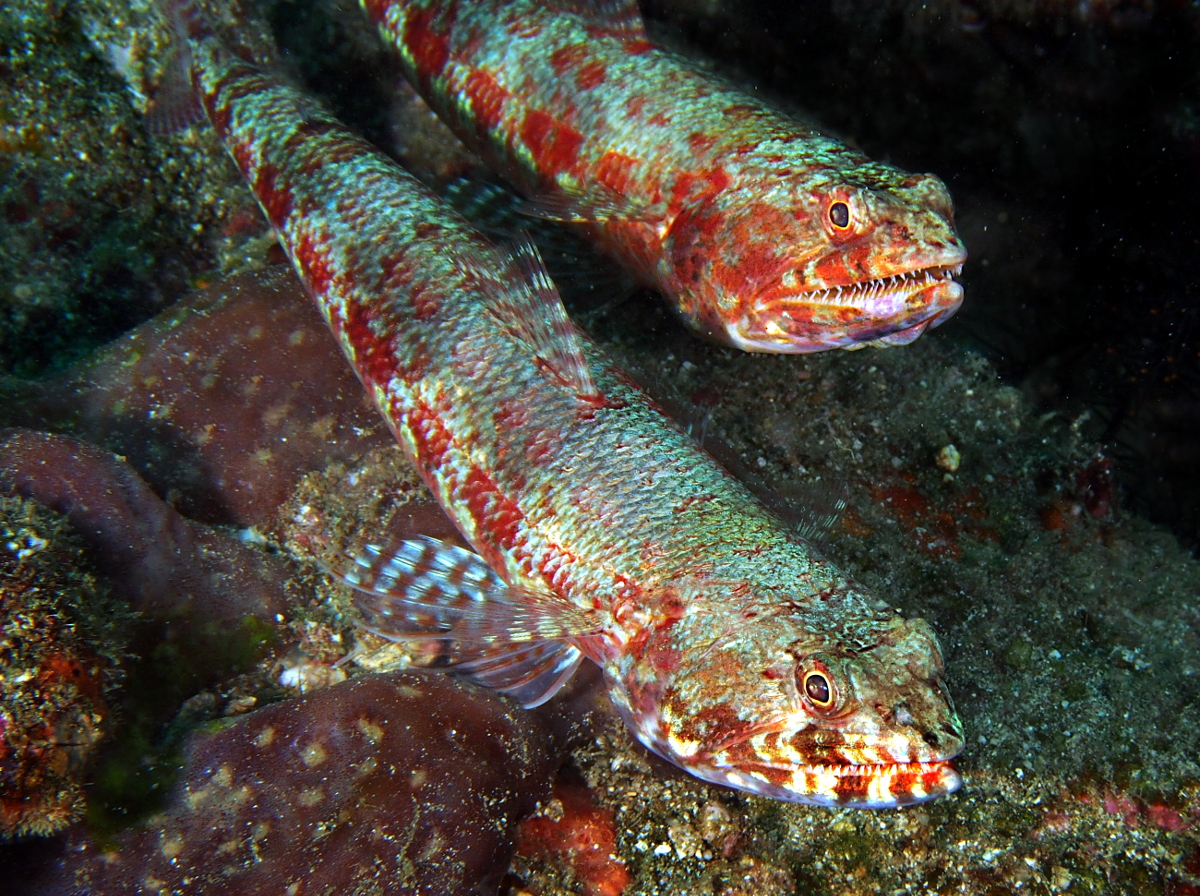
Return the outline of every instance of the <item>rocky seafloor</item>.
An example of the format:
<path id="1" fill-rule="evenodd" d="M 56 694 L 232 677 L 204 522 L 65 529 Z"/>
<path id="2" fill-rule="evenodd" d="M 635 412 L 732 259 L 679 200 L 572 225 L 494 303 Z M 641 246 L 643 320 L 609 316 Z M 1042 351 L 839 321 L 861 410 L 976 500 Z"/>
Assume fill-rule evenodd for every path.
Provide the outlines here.
<path id="1" fill-rule="evenodd" d="M 1170 477 L 1196 450 L 1187 407 L 1199 378 L 1186 251 L 1195 251 L 1197 51 L 1200 17 L 1189 5 L 1138 3 L 813 4 L 762 26 L 770 4 L 654 3 L 651 9 L 663 40 L 713 53 L 733 76 L 775 91 L 883 157 L 948 178 L 971 257 L 960 316 L 908 347 L 788 358 L 745 355 L 692 340 L 651 296 L 601 285 L 572 293 L 573 314 L 785 514 L 848 501 L 822 545 L 832 558 L 908 615 L 929 618 L 944 643 L 948 683 L 968 732 L 960 794 L 905 811 L 871 812 L 794 807 L 705 785 L 650 757 L 606 711 L 592 677 L 534 714 L 446 678 L 377 671 L 378 652 L 335 666 L 359 637 L 344 596 L 321 575 L 322 551 L 366 531 L 449 533 L 448 523 L 429 507 L 278 253 L 235 171 L 203 129 L 160 140 L 144 133 L 139 112 L 163 51 L 146 3 L 22 1 L 0 10 L 0 222 L 3 394 L 0 403 L 0 632 L 0 869 L 17 893 L 529 893 L 533 894 L 1200 893 L 1200 580 L 1188 481 Z M 469 165 L 412 103 L 351 3 L 272 2 L 257 7 L 287 50 L 283 62 L 387 150 L 431 175 Z M 353 90 L 328 75 L 351 70 Z"/>

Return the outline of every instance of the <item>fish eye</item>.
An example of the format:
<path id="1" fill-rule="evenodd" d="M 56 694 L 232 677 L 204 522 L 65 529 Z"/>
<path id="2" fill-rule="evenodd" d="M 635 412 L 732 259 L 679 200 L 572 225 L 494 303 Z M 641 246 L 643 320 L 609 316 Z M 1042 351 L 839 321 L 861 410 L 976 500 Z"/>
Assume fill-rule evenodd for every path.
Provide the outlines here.
<path id="1" fill-rule="evenodd" d="M 828 217 L 831 225 L 838 230 L 844 230 L 849 228 L 851 218 L 849 205 L 846 202 L 838 200 L 830 205 L 828 211 Z"/>
<path id="2" fill-rule="evenodd" d="M 805 675 L 803 684 L 804 692 L 814 704 L 820 707 L 828 706 L 832 701 L 832 690 L 829 681 L 822 673 L 813 671 Z"/>
<path id="3" fill-rule="evenodd" d="M 802 661 L 801 665 L 797 672 L 797 682 L 801 696 L 806 706 L 815 714 L 825 716 L 835 715 L 839 709 L 840 699 L 838 690 L 833 677 L 823 662 L 811 657 Z"/>

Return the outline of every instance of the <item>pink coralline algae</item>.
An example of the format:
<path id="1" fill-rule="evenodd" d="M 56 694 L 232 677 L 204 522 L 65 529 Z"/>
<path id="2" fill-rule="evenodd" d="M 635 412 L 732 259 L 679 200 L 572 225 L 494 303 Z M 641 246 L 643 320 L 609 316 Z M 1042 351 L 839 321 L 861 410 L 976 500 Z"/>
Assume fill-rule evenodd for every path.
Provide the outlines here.
<path id="1" fill-rule="evenodd" d="M 165 810 L 144 829 L 127 831 L 102 850 L 75 831 L 54 869 L 28 882 L 31 891 L 51 896 L 144 892 L 164 894 L 299 894 L 390 893 L 453 896 L 495 892 L 509 856 L 516 823 L 547 792 L 550 770 L 545 736 L 509 702 L 446 677 L 399 673 L 358 678 L 302 698 L 262 709 L 191 741 L 184 774 Z"/>

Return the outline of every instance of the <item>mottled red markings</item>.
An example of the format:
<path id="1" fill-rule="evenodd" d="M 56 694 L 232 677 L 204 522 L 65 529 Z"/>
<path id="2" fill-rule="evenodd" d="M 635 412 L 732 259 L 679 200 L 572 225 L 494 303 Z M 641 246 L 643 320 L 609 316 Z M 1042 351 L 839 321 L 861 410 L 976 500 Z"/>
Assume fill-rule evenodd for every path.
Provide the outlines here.
<path id="1" fill-rule="evenodd" d="M 413 233 L 416 240 L 421 241 L 429 241 L 439 234 L 442 230 L 442 226 L 432 222 L 423 221 L 418 223 L 414 226 Z"/>
<path id="2" fill-rule="evenodd" d="M 532 418 L 532 408 L 527 400 L 521 399 L 506 398 L 501 400 L 492 416 L 493 424 L 497 432 L 515 431 L 523 429 L 528 426 Z"/>
<path id="3" fill-rule="evenodd" d="M 822 286 L 829 286 L 846 285 L 854 282 L 854 278 L 847 268 L 844 257 L 840 254 L 832 254 L 824 257 L 818 261 L 815 267 L 815 275 Z"/>
<path id="4" fill-rule="evenodd" d="M 558 124 L 552 117 L 538 110 L 532 110 L 525 115 L 520 124 L 520 138 L 530 150 L 537 168 L 542 175 L 552 175 L 570 170 L 576 162 L 583 137 L 576 130 Z"/>
<path id="5" fill-rule="evenodd" d="M 424 402 L 417 399 L 408 415 L 407 428 L 414 442 L 417 459 L 427 470 L 435 470 L 441 466 L 452 444 L 452 437 L 442 422 L 438 414 Z"/>
<path id="6" fill-rule="evenodd" d="M 405 24 L 402 40 L 411 55 L 419 74 L 423 79 L 430 80 L 441 74 L 450 57 L 449 45 L 444 33 L 430 26 L 437 14 L 435 10 L 414 10 Z M 451 22 L 438 23 L 440 28 L 448 28 Z M 386 8 L 388 3 L 379 3 Z"/>
<path id="7" fill-rule="evenodd" d="M 489 131 L 498 127 L 503 119 L 504 107 L 511 95 L 509 91 L 498 83 L 490 73 L 481 69 L 475 69 L 470 72 L 463 85 L 463 93 L 467 96 L 480 138 L 486 138 Z"/>
<path id="8" fill-rule="evenodd" d="M 278 230 L 282 230 L 293 209 L 293 199 L 291 191 L 287 186 L 279 184 L 279 172 L 275 166 L 264 163 L 259 168 L 252 187 L 259 199 L 270 223 Z"/>
<path id="9" fill-rule="evenodd" d="M 754 765 L 763 761 L 749 740 L 756 732 L 756 726 L 754 722 L 739 717 L 738 708 L 732 704 L 719 702 L 706 706 L 675 706 L 676 716 L 681 720 L 680 733 L 683 739 L 697 742 L 703 745 L 704 752 L 712 753 L 719 750 L 739 764 Z"/>
<path id="10" fill-rule="evenodd" d="M 838 779 L 835 788 L 836 800 L 843 805 L 861 803 L 866 800 L 869 786 L 872 780 L 871 775 L 845 775 Z"/>
<path id="11" fill-rule="evenodd" d="M 541 430 L 533 433 L 526 440 L 524 448 L 524 456 L 531 465 L 540 467 L 556 457 L 561 448 L 562 440 L 558 434 L 549 430 Z"/>
<path id="12" fill-rule="evenodd" d="M 240 172 L 247 181 L 252 180 L 255 164 L 252 148 L 253 144 L 247 141 L 239 141 L 235 142 L 231 140 L 228 145 L 229 152 Z"/>
<path id="13" fill-rule="evenodd" d="M 306 174 L 312 174 L 321 169 L 329 170 L 335 166 L 345 162 L 352 162 L 362 157 L 365 150 L 363 144 L 358 139 L 348 135 L 339 134 L 332 137 L 311 148 L 315 150 L 312 160 L 303 166 L 301 170 Z"/>
<path id="14" fill-rule="evenodd" d="M 467 510 L 479 530 L 487 535 L 490 542 L 507 550 L 517 545 L 524 516 L 519 507 L 504 494 L 486 471 L 474 466 L 467 470 L 461 486 Z"/>
<path id="15" fill-rule="evenodd" d="M 671 122 L 670 116 L 665 112 L 659 112 L 646 119 L 645 124 L 650 127 L 665 128 L 669 126 Z"/>
<path id="16" fill-rule="evenodd" d="M 591 90 L 603 84 L 607 77 L 607 70 L 604 64 L 598 61 L 590 61 L 580 67 L 576 75 L 576 83 L 581 90 Z"/>
<path id="17" fill-rule="evenodd" d="M 577 556 L 564 549 L 561 545 L 549 544 L 536 564 L 536 574 L 551 587 L 560 591 L 571 592 L 571 580 L 570 571 L 577 563 Z"/>
<path id="18" fill-rule="evenodd" d="M 677 505 L 674 512 L 677 514 L 681 514 L 697 504 L 702 504 L 712 502 L 716 498 L 711 495 L 694 495 L 686 498 Z"/>
<path id="19" fill-rule="evenodd" d="M 599 160 L 595 166 L 593 173 L 595 181 L 622 195 L 626 193 L 630 185 L 631 174 L 636 163 L 634 159 L 622 153 L 615 151 L 608 151 Z"/>
<path id="20" fill-rule="evenodd" d="M 934 793 L 945 786 L 943 766 L 938 766 L 921 774 L 921 782 L 926 793 Z M 901 784 L 899 780 L 890 787 L 893 794 L 908 793 L 913 792 L 913 782 L 908 782 Z"/>
<path id="21" fill-rule="evenodd" d="M 208 118 L 218 136 L 223 139 L 228 136 L 232 113 L 229 106 L 213 92 L 209 92 L 202 95 L 202 103 Z"/>
<path id="22" fill-rule="evenodd" d="M 623 47 L 627 55 L 634 56 L 643 55 L 653 51 L 655 48 L 654 44 L 647 40 L 641 39 L 632 39 L 624 42 Z"/>
<path id="23" fill-rule="evenodd" d="M 312 141 L 324 137 L 332 132 L 340 131 L 340 126 L 331 121 L 321 120 L 305 119 L 294 128 L 285 141 L 280 144 L 280 153 L 290 153 L 298 149 L 303 148 Z M 331 141 L 336 140 L 339 135 L 335 134 Z"/>
<path id="24" fill-rule="evenodd" d="M 320 237 L 316 237 L 307 229 L 299 229 L 295 235 L 292 248 L 293 256 L 303 272 L 305 280 L 314 295 L 321 296 L 327 293 L 334 276 L 333 268 L 330 262 L 328 247 Z"/>
<path id="25" fill-rule="evenodd" d="M 692 152 L 698 155 L 706 155 L 717 142 L 716 136 L 702 132 L 692 132 L 687 138 L 688 145 Z"/>
<path id="26" fill-rule="evenodd" d="M 585 63 L 588 53 L 587 47 L 583 45 L 573 45 L 559 48 L 550 54 L 549 61 L 556 75 L 562 78 L 570 69 L 577 69 Z"/>
<path id="27" fill-rule="evenodd" d="M 437 314 L 441 309 L 443 295 L 432 285 L 423 283 L 416 286 L 411 292 L 411 299 L 414 315 L 418 321 L 427 320 Z"/>
<path id="28" fill-rule="evenodd" d="M 846 253 L 846 265 L 858 279 L 870 279 L 877 275 L 872 271 L 874 254 L 871 246 L 864 241 L 851 247 Z M 887 270 L 879 270 L 878 275 L 889 275 L 895 271 L 889 267 Z"/>
<path id="29" fill-rule="evenodd" d="M 647 97 L 635 95 L 627 99 L 625 105 L 627 116 L 632 119 L 640 118 L 644 112 L 647 101 Z"/>
<path id="30" fill-rule="evenodd" d="M 425 280 L 414 282 L 412 269 L 407 260 L 407 252 L 402 248 L 393 253 L 384 255 L 378 260 L 383 273 L 379 289 L 391 299 L 402 303 L 407 299 L 417 320 L 426 320 L 441 311 L 443 295 L 434 285 Z"/>

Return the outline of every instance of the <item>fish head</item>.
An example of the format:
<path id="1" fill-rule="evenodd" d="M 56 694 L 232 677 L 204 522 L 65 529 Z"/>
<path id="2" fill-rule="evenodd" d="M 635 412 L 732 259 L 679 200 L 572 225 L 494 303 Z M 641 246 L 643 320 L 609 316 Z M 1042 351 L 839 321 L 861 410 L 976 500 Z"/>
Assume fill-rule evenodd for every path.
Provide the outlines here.
<path id="1" fill-rule="evenodd" d="M 957 281 L 967 254 L 955 230 L 951 199 L 942 181 L 930 174 L 916 175 L 854 156 L 854 164 L 838 163 L 813 173 L 812 168 L 765 168 L 749 179 L 757 188 L 746 187 L 704 220 L 702 240 L 685 251 L 709 253 L 703 278 L 693 278 L 692 324 L 715 339 L 749 351 L 793 353 L 905 344 L 954 315 L 963 300 L 963 289 Z M 716 259 L 705 246 L 727 246 Z M 700 206 L 688 215 L 705 217 Z"/>
<path id="2" fill-rule="evenodd" d="M 866 634 L 816 633 L 796 615 L 759 616 L 712 636 L 715 620 L 697 612 L 658 629 L 626 665 L 622 681 L 610 674 L 610 693 L 630 728 L 651 749 L 699 778 L 776 799 L 813 805 L 888 808 L 923 802 L 958 790 L 962 779 L 950 760 L 963 748 L 962 728 L 942 679 L 942 658 L 935 636 L 924 619 L 907 620 L 890 613 Z"/>

